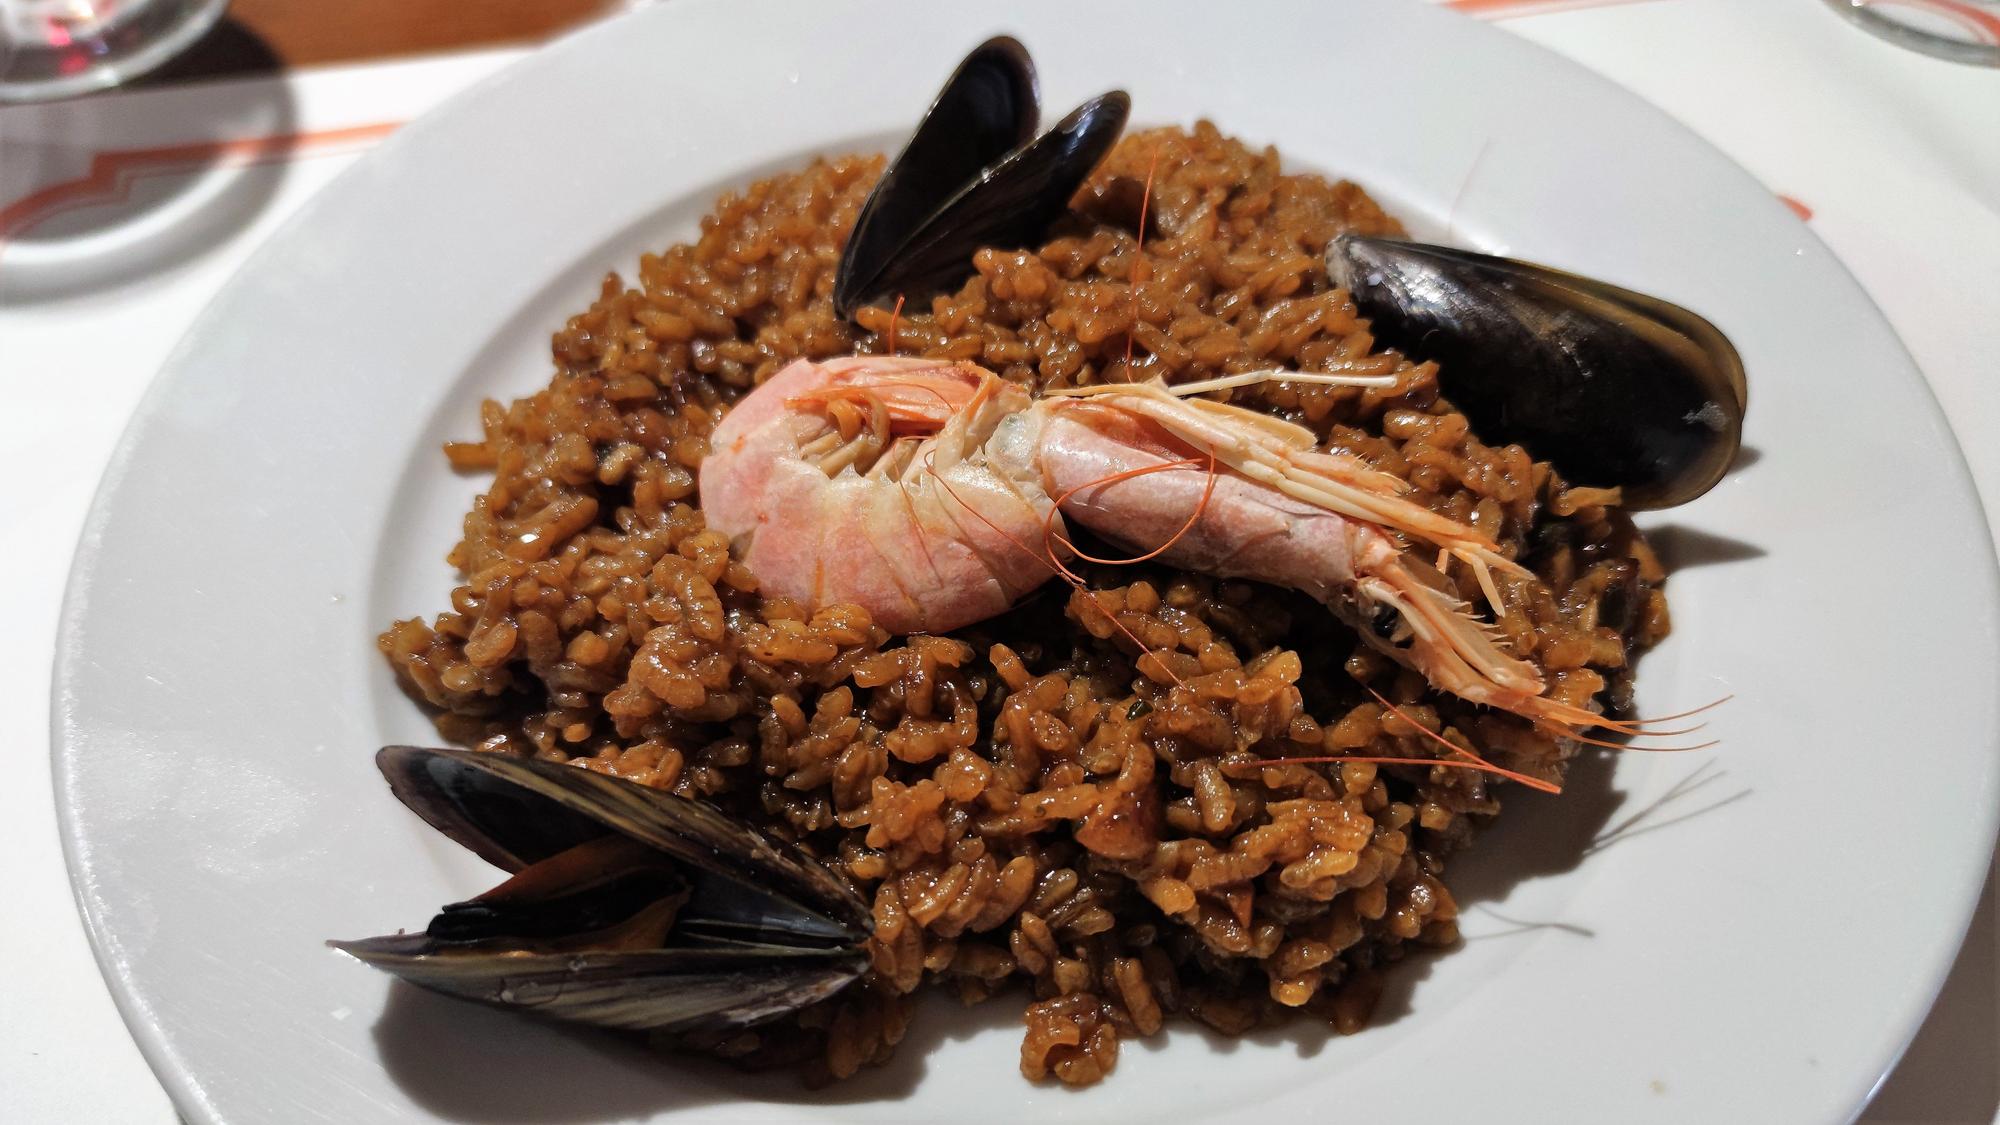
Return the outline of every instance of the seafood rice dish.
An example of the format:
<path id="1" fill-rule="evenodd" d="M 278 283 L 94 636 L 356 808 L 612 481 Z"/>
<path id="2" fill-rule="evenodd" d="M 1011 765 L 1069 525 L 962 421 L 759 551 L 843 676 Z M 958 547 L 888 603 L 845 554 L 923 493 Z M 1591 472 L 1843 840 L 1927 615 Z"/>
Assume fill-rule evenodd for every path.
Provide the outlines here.
<path id="1" fill-rule="evenodd" d="M 1359 186 L 1300 171 L 1206 123 L 1125 131 L 1123 95 L 1095 100 L 1041 134 L 1025 52 L 998 40 L 969 57 L 891 172 L 874 153 L 818 159 L 721 197 L 693 240 L 648 253 L 554 333 L 548 386 L 481 409 L 478 433 L 444 447 L 453 468 L 487 478 L 449 558 L 463 578 L 443 610 L 388 625 L 379 649 L 455 750 L 385 749 L 378 764 L 409 808 L 511 874 L 494 891 L 441 911 L 426 930 L 337 946 L 429 988 L 649 1035 L 662 1046 L 837 1081 L 890 1057 L 926 990 L 1022 1011 L 1021 1074 L 1086 1086 L 1112 1074 L 1121 1043 L 1194 1020 L 1228 1036 L 1302 1019 L 1360 1032 L 1397 961 L 1459 940 L 1449 863 L 1524 788 L 1558 792 L 1574 754 L 1653 733 L 1632 715 L 1633 661 L 1671 629 L 1662 565 L 1628 515 L 1628 503 L 1674 502 L 1734 439 L 1702 434 L 1681 468 L 1594 478 L 1586 455 L 1460 406 L 1510 343 L 1421 349 L 1422 313 L 1373 290 L 1418 263 L 1400 225 Z M 946 188 L 1026 162 L 1047 208 L 911 197 L 915 161 L 953 160 Z M 970 152 L 940 158 L 930 121 L 972 114 Z M 1741 416 L 1741 368 L 1718 400 Z"/>

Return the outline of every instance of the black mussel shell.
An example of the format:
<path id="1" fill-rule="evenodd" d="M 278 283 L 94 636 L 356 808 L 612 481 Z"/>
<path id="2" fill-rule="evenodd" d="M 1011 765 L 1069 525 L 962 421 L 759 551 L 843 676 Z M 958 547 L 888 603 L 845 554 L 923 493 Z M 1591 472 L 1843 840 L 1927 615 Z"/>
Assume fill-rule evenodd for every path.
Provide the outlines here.
<path id="1" fill-rule="evenodd" d="M 919 294 L 949 287 L 973 271 L 973 255 L 982 247 L 1020 247 L 1039 241 L 1122 132 L 1129 110 L 1129 96 L 1114 90 L 1085 103 L 1031 144 L 1014 152 L 946 202 L 911 235 L 873 283 L 857 287 L 871 300 L 897 293 Z"/>
<path id="2" fill-rule="evenodd" d="M 442 833 L 504 870 L 515 872 L 590 839 L 613 832 L 639 840 L 676 859 L 697 874 L 700 886 L 734 884 L 795 908 L 799 917 L 786 923 L 835 940 L 866 933 L 871 923 L 869 907 L 822 864 L 707 805 L 585 769 L 498 754 L 394 745 L 378 752 L 377 763 L 399 800 Z M 765 920 L 774 923 L 783 917 L 767 910 Z"/>
<path id="3" fill-rule="evenodd" d="M 1326 251 L 1329 277 L 1349 292 L 1379 338 L 1416 359 L 1437 361 L 1442 391 L 1467 415 L 1483 442 L 1521 444 L 1537 459 L 1549 460 L 1573 484 L 1622 488 L 1628 508 L 1653 509 L 1675 506 L 1700 496 L 1720 480 L 1736 457 L 1748 398 L 1744 370 L 1736 349 L 1712 323 L 1680 306 L 1626 289 L 1539 265 L 1439 246 L 1343 234 Z"/>
<path id="4" fill-rule="evenodd" d="M 676 1031 L 751 1024 L 827 997 L 866 971 L 864 942 L 873 925 L 867 905 L 834 873 L 803 853 L 703 804 L 591 771 L 497 754 L 388 746 L 376 758 L 397 797 L 439 831 L 504 869 L 532 880 L 584 853 L 594 858 L 586 873 L 509 896 L 518 879 L 470 902 L 445 906 L 426 931 L 330 945 L 415 984 L 468 999 L 579 1022 L 628 1029 Z M 666 898 L 648 939 L 667 934 L 661 948 L 594 948 L 595 934 Z M 575 936 L 585 941 L 565 947 L 550 943 Z M 597 867 L 598 856 L 624 857 Z"/>
<path id="5" fill-rule="evenodd" d="M 948 79 L 901 153 L 890 163 L 866 200 L 850 235 L 836 279 L 835 306 L 843 318 L 867 300 L 855 288 L 880 274 L 903 244 L 905 236 L 981 172 L 1033 138 L 1040 119 L 1034 67 L 1026 49 L 1013 38 L 1000 35 L 975 48 Z"/>
<path id="6" fill-rule="evenodd" d="M 865 304 L 899 295 L 920 296 L 952 285 L 972 271 L 972 254 L 982 247 L 1019 247 L 1037 242 L 1122 133 L 1131 103 L 1123 91 L 1113 91 L 1084 103 L 1040 138 L 996 152 L 979 152 L 979 146 L 998 141 L 1001 112 L 988 102 L 1017 104 L 1019 100 L 999 95 L 977 95 L 960 89 L 969 76 L 1000 67 L 1004 52 L 980 68 L 973 64 L 998 42 L 1020 50 L 1011 38 L 983 44 L 954 74 L 902 153 L 890 165 L 864 205 L 835 274 L 834 311 L 845 319 Z M 1032 104 L 1032 75 L 1023 50 L 1019 58 Z M 981 125 L 962 120 L 974 108 L 987 116 Z M 950 143 L 962 134 L 978 137 L 978 144 Z M 966 165 L 976 153 L 986 158 L 968 171 Z M 1033 135 L 1032 117 L 1021 140 Z"/>
<path id="7" fill-rule="evenodd" d="M 416 985 L 458 998 L 568 1021 L 624 1030 L 679 1032 L 749 1026 L 803 1008 L 835 994 L 867 969 L 867 955 L 859 949 L 807 950 L 787 948 L 676 948 L 651 951 L 489 955 L 443 951 L 425 934 L 405 934 L 329 944 L 334 948 Z"/>

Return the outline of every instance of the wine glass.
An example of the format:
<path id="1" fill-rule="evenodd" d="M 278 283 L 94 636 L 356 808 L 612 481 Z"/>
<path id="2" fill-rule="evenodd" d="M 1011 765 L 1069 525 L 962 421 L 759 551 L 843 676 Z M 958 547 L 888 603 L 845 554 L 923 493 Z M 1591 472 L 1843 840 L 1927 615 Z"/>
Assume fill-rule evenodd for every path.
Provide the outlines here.
<path id="1" fill-rule="evenodd" d="M 34 101 L 71 96 L 113 86 L 163 64 L 195 41 L 220 18 L 228 0 L 0 0 L 0 103 Z"/>
<path id="2" fill-rule="evenodd" d="M 1988 66 L 2000 66 L 2000 0 L 1825 0 L 1828 4 L 1857 24 L 1893 43 L 1953 61 Z"/>

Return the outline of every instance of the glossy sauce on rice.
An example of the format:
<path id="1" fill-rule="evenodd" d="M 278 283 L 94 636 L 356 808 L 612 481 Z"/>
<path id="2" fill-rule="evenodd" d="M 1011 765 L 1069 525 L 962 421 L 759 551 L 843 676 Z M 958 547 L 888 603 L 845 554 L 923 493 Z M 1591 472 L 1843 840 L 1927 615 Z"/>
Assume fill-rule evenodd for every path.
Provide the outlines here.
<path id="1" fill-rule="evenodd" d="M 1316 602 L 1284 590 L 1160 568 L 1079 565 L 1094 597 L 1050 585 L 1008 614 L 946 636 L 890 637 L 856 607 L 807 608 L 758 595 L 756 581 L 704 525 L 694 482 L 710 430 L 732 401 L 793 359 L 887 351 L 890 312 L 872 307 L 847 324 L 831 312 L 832 277 L 847 232 L 883 161 L 861 155 L 818 162 L 722 198 L 696 241 L 642 257 L 635 287 L 607 276 L 599 300 L 554 334 L 555 378 L 534 396 L 482 408 L 483 438 L 446 446 L 454 467 L 493 474 L 450 557 L 465 577 L 444 614 L 392 624 L 379 646 L 450 741 L 566 762 L 707 800 L 801 845 L 849 879 L 874 906 L 871 973 L 831 1001 L 780 1022 L 691 1045 L 752 1065 L 798 1064 L 811 1079 L 840 1078 L 889 1057 L 927 980 L 966 999 L 1025 1004 L 1022 1073 L 1086 1085 L 1112 1070 L 1120 1041 L 1186 1015 L 1231 1035 L 1300 1014 L 1352 1033 L 1367 1023 L 1385 965 L 1458 939 L 1445 863 L 1499 807 L 1497 779 L 1467 768 L 1266 762 L 1333 755 L 1435 759 L 1442 751 L 1419 723 L 1514 771 L 1557 781 L 1572 750 L 1517 717 L 1461 703 L 1361 645 Z M 1414 498 L 1489 535 L 1541 578 L 1502 578 L 1512 611 L 1497 623 L 1516 652 L 1543 669 L 1556 699 L 1627 705 L 1630 656 L 1667 633 L 1661 567 L 1607 492 L 1568 487 L 1520 447 L 1485 447 L 1437 390 L 1434 368 L 1380 349 L 1319 261 L 1335 234 L 1401 231 L 1358 186 L 1282 171 L 1276 151 L 1248 149 L 1205 124 L 1128 136 L 1037 250 L 981 250 L 970 280 L 896 321 L 896 351 L 970 359 L 1035 388 L 1151 378 L 1181 381 L 1272 367 L 1396 376 L 1388 390 L 1269 384 L 1234 394 L 1409 482 Z M 1136 298 L 1132 291 L 1143 179 L 1157 160 Z"/>

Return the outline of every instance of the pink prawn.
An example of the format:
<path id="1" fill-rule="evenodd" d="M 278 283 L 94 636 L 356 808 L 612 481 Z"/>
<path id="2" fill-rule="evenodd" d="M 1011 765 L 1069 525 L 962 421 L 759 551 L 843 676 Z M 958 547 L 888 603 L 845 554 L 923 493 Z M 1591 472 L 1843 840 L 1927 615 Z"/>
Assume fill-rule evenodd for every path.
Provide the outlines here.
<path id="1" fill-rule="evenodd" d="M 1169 387 L 1156 381 L 1057 390 L 1038 397 L 970 362 L 863 355 L 823 362 L 797 360 L 740 402 L 716 428 L 698 483 L 709 525 L 725 534 L 766 591 L 813 606 L 857 603 L 891 633 L 944 632 L 999 614 L 1058 573 L 1075 554 L 1064 521 L 1184 569 L 1287 586 L 1309 594 L 1357 629 L 1361 637 L 1449 694 L 1514 713 L 1572 737 L 1593 726 L 1633 735 L 1640 727 L 1550 698 L 1538 669 L 1513 655 L 1407 542 L 1468 566 L 1496 612 L 1505 612 L 1494 571 L 1529 575 L 1490 539 L 1401 495 L 1406 485 L 1354 458 L 1320 451 L 1310 431 L 1267 414 L 1195 396 L 1271 380 L 1381 386 L 1385 379 L 1275 372 L 1241 374 Z"/>

